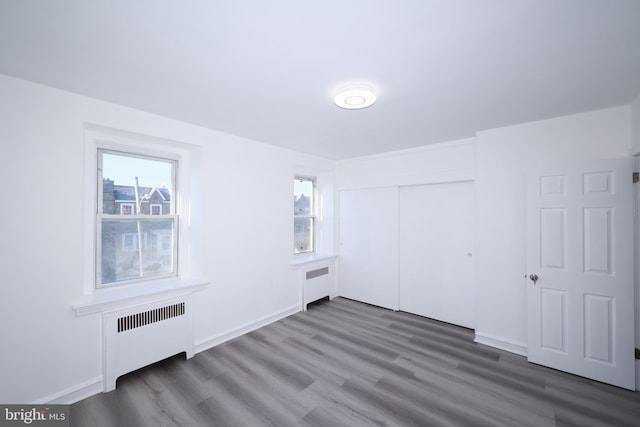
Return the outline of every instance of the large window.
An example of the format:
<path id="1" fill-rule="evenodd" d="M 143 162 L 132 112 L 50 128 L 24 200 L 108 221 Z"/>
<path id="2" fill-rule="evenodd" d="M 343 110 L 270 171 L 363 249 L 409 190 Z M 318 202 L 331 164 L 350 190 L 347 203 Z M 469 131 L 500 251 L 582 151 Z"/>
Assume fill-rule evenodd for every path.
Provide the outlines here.
<path id="1" fill-rule="evenodd" d="M 178 219 L 175 206 L 176 196 L 176 173 L 177 161 L 170 159 L 150 157 L 110 150 L 98 149 L 98 174 L 96 287 L 105 287 L 152 278 L 176 276 L 177 270 L 177 241 Z"/>
<path id="2" fill-rule="evenodd" d="M 315 178 L 296 176 L 294 180 L 294 254 L 309 253 L 315 250 L 315 225 L 316 220 L 315 211 L 315 205 L 316 183 Z"/>

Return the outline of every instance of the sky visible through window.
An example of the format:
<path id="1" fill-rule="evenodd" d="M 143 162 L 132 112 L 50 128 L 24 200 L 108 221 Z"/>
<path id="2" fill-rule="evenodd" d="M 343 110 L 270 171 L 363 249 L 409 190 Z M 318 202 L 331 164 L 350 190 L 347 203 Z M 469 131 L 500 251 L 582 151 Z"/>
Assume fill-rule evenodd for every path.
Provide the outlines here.
<path id="1" fill-rule="evenodd" d="M 115 185 L 135 186 L 135 177 L 138 176 L 139 186 L 144 187 L 167 187 L 171 192 L 172 176 L 172 164 L 168 162 L 152 159 L 146 159 L 117 155 L 108 153 L 104 153 L 103 158 L 103 178 L 108 178 L 114 181 Z"/>
<path id="2" fill-rule="evenodd" d="M 312 196 L 313 189 L 313 185 L 312 181 L 306 180 L 294 179 L 294 194 L 296 198 L 303 194 L 308 197 Z"/>

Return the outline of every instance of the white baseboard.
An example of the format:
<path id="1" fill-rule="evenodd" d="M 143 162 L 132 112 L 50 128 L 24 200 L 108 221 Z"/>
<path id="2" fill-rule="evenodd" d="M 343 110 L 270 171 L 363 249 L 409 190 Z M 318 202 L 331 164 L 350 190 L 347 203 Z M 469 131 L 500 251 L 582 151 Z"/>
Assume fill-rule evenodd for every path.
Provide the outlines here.
<path id="1" fill-rule="evenodd" d="M 495 336 L 488 334 L 484 334 L 480 332 L 476 331 L 475 335 L 474 342 L 486 345 L 503 350 L 523 356 L 527 356 L 527 347 L 526 343 L 518 342 L 500 337 Z"/>
<path id="2" fill-rule="evenodd" d="M 103 378 L 101 376 L 77 385 L 68 388 L 48 396 L 36 400 L 31 404 L 72 404 L 84 399 L 103 392 L 104 388 Z M 262 327 L 300 311 L 300 307 L 297 303 L 296 305 L 285 310 L 263 318 L 244 326 L 200 342 L 195 345 L 195 352 L 197 353 Z"/>
<path id="3" fill-rule="evenodd" d="M 65 404 L 69 405 L 99 393 L 103 391 L 103 377 L 97 377 L 93 379 L 77 385 L 73 386 L 61 391 L 37 400 L 31 403 L 36 405 L 43 404 Z"/>
<path id="4" fill-rule="evenodd" d="M 195 344 L 194 352 L 198 353 L 245 334 L 301 311 L 300 305 L 296 303 L 296 305 L 277 313 L 270 315 L 241 327 L 201 341 Z"/>

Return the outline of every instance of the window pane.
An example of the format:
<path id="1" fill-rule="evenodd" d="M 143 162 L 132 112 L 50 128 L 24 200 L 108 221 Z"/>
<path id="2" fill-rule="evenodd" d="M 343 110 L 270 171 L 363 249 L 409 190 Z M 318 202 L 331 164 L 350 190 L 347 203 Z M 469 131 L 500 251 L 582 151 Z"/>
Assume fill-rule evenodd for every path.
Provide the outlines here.
<path id="1" fill-rule="evenodd" d="M 173 190 L 173 162 L 155 159 L 141 158 L 104 152 L 102 156 L 102 196 L 103 214 L 129 215 L 137 214 L 150 215 L 170 214 L 172 211 L 171 207 Z"/>
<path id="2" fill-rule="evenodd" d="M 300 179 L 298 178 L 294 180 L 294 215 L 310 215 L 313 211 L 313 205 L 312 201 L 313 195 L 313 188 L 314 184 L 312 180 L 306 179 Z"/>
<path id="3" fill-rule="evenodd" d="M 134 220 L 102 220 L 101 252 L 102 253 L 101 284 L 164 275 L 170 275 L 174 273 L 173 253 L 174 241 L 174 218 L 169 219 L 147 220 L 138 221 Z"/>
<path id="4" fill-rule="evenodd" d="M 313 251 L 313 218 L 294 218 L 294 252 L 295 254 Z"/>

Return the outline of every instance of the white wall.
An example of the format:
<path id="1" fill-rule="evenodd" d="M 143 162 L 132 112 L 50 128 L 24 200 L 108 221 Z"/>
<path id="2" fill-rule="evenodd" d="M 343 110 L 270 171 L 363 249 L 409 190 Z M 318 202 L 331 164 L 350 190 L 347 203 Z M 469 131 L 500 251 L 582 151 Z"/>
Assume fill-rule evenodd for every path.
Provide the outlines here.
<path id="1" fill-rule="evenodd" d="M 485 341 L 516 351 L 525 351 L 527 338 L 526 330 L 525 279 L 526 268 L 525 237 L 525 206 L 526 170 L 530 167 L 548 166 L 556 162 L 629 156 L 630 140 L 630 106 L 609 109 L 481 132 L 477 134 L 476 160 L 477 258 L 477 303 L 476 336 Z"/>
<path id="2" fill-rule="evenodd" d="M 71 306 L 83 296 L 83 249 L 85 239 L 94 237 L 84 235 L 84 124 L 90 123 L 197 145 L 201 150 L 204 238 L 203 260 L 204 272 L 212 282 L 208 289 L 197 294 L 195 309 L 195 341 L 201 348 L 237 331 L 300 307 L 296 272 L 290 268 L 293 235 L 291 202 L 293 174 L 301 170 L 317 174 L 322 179 L 332 180 L 332 162 L 112 104 L 0 75 L 0 121 L 3 161 L 0 174 L 4 194 L 0 227 L 3 244 L 1 262 L 2 306 L 0 313 L 1 358 L 0 363 L 0 403 L 20 403 L 62 400 L 101 380 L 101 323 L 98 315 L 75 317 Z M 323 196 L 324 210 L 321 214 L 332 229 L 332 191 Z M 326 244 L 334 246 L 330 236 Z"/>
<path id="3" fill-rule="evenodd" d="M 445 143 L 363 157 L 354 158 L 336 162 L 335 171 L 336 186 L 337 190 L 414 185 L 474 180 L 475 166 L 474 137 Z"/>

